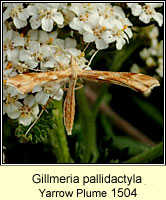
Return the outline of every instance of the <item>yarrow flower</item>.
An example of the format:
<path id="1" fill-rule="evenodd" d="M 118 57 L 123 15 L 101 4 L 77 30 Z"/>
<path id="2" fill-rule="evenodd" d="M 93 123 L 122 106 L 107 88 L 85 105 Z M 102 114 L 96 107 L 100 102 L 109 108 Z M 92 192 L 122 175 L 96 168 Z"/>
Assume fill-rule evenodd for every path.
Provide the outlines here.
<path id="1" fill-rule="evenodd" d="M 104 37 L 105 35 L 104 40 L 107 41 L 109 43 L 116 41 L 116 47 L 119 51 L 121 49 L 126 42 L 126 41 L 129 42 L 129 38 L 133 37 L 132 36 L 132 32 L 130 28 L 128 27 L 132 26 L 132 23 L 128 20 L 130 19 L 126 18 L 124 13 L 120 7 L 115 6 L 114 8 L 113 8 L 115 12 L 116 10 L 116 18 L 112 20 L 111 19 L 110 17 L 109 21 L 110 19 L 111 29 L 106 31 L 105 30 Z"/>
<path id="2" fill-rule="evenodd" d="M 17 119 L 19 116 L 20 115 L 16 112 L 18 111 L 20 106 L 21 106 L 21 102 L 20 104 L 19 100 L 25 98 L 26 95 L 21 94 L 14 88 L 10 86 L 4 86 L 3 93 L 3 111 L 4 115 L 6 113 L 9 117 L 13 119 Z"/>
<path id="3" fill-rule="evenodd" d="M 110 4 L 106 4 L 104 8 L 104 6 L 100 4 L 93 9 L 92 10 L 86 5 L 88 4 L 75 4 L 70 7 L 70 9 L 78 16 L 73 18 L 69 25 L 72 28 L 79 31 L 79 33 L 83 35 L 83 38 L 84 42 L 90 43 L 91 42 L 95 42 L 96 46 L 96 48 L 100 50 L 108 48 L 109 44 L 115 42 L 116 42 L 116 47 L 119 51 L 122 48 L 125 43 L 129 41 L 129 39 L 127 39 L 132 37 L 132 32 L 130 28 L 128 27 L 132 26 L 131 22 L 125 16 L 125 14 L 121 8 L 117 6 L 112 7 Z"/>
<path id="4" fill-rule="evenodd" d="M 63 95 L 63 91 L 64 90 L 60 89 L 60 85 L 58 84 L 48 83 L 50 84 L 47 84 L 42 87 L 38 86 L 37 88 L 34 88 L 32 92 L 36 92 L 36 91 L 38 92 L 35 97 L 36 102 L 42 105 L 45 105 L 50 97 L 54 97 L 52 98 L 56 100 L 61 100 Z"/>
<path id="5" fill-rule="evenodd" d="M 145 24 L 149 23 L 151 19 L 155 20 L 160 25 L 158 26 L 162 26 L 163 22 L 163 15 L 161 13 L 157 12 L 156 12 L 155 8 L 162 7 L 163 5 L 163 3 L 145 3 L 145 5 L 141 6 L 140 4 L 136 3 L 127 3 L 128 7 L 132 8 L 131 9 L 132 14 L 135 16 L 139 16 L 139 20 L 145 23 Z"/>
<path id="6" fill-rule="evenodd" d="M 39 112 L 39 108 L 37 104 L 35 103 L 35 99 L 33 95 L 21 95 L 20 97 L 18 95 L 17 99 L 16 96 L 12 96 L 12 94 L 8 94 L 8 95 L 6 98 L 6 103 L 3 104 L 4 113 L 5 113 L 12 119 L 18 119 L 19 123 L 25 125 L 23 126 L 27 126 L 29 125 L 36 119 Z M 18 101 L 18 98 L 19 100 L 21 96 L 21 98 L 24 98 L 23 103 L 23 104 Z"/>
<path id="7" fill-rule="evenodd" d="M 163 76 L 163 40 L 159 41 L 158 40 L 159 32 L 158 27 L 154 26 L 150 32 L 149 30 L 149 38 L 151 41 L 151 46 L 148 48 L 143 48 L 140 52 L 139 54 L 141 58 L 145 62 L 147 69 L 155 69 L 156 73 L 157 71 L 158 76 L 162 78 Z M 131 68 L 131 71 L 136 73 L 139 72 L 140 72 L 147 70 L 140 67 L 136 64 L 134 63 Z"/>
<path id="8" fill-rule="evenodd" d="M 28 12 L 27 8 L 24 8 L 23 3 L 5 3 L 5 5 L 7 8 L 4 13 L 3 15 L 3 19 L 4 21 L 11 17 L 15 26 L 19 29 L 25 27 L 27 24 L 27 20 L 29 16 L 29 12 Z"/>
<path id="9" fill-rule="evenodd" d="M 20 49 L 19 47 L 23 47 L 25 43 L 24 41 L 24 37 L 23 39 L 18 32 L 11 30 L 10 30 L 6 32 L 3 39 L 3 45 L 4 51 L 3 58 L 4 62 L 7 58 L 7 60 L 12 62 L 18 60 L 18 57 Z"/>
<path id="10" fill-rule="evenodd" d="M 58 11 L 60 4 L 58 3 L 35 3 L 37 4 L 29 5 L 28 8 L 27 7 L 29 13 L 32 17 L 30 18 L 30 22 L 32 29 L 36 29 L 41 25 L 43 30 L 47 32 L 49 32 L 53 30 L 54 23 L 61 26 L 63 25 L 64 19 L 62 13 Z"/>
<path id="11" fill-rule="evenodd" d="M 33 95 L 27 95 L 24 99 L 23 103 L 20 107 L 19 105 L 19 110 L 17 112 L 19 113 L 19 117 L 18 119 L 19 123 L 25 125 L 23 126 L 27 126 L 29 125 L 36 119 L 38 114 L 39 114 L 39 107 L 37 103 L 36 104 L 35 99 Z"/>
<path id="12" fill-rule="evenodd" d="M 27 45 L 27 50 L 22 50 L 20 53 L 19 60 L 23 62 L 29 66 L 29 68 L 36 68 L 38 65 L 39 62 L 41 66 L 41 69 L 46 68 L 50 68 L 54 67 L 55 60 L 53 56 L 51 48 L 47 45 L 40 45 L 40 43 L 36 41 L 30 41 L 28 47 Z"/>

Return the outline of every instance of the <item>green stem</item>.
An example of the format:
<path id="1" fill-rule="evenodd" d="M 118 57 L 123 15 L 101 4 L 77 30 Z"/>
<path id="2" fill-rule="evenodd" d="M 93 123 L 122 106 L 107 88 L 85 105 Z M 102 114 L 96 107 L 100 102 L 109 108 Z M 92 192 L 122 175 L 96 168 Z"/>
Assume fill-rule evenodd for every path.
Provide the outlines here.
<path id="1" fill-rule="evenodd" d="M 160 142 L 159 144 L 144 152 L 122 163 L 125 163 L 149 163 L 153 161 L 153 160 L 163 155 L 163 142 Z"/>
<path id="2" fill-rule="evenodd" d="M 57 108 L 52 110 L 52 115 L 55 121 L 57 128 L 53 130 L 53 131 L 50 135 L 50 141 L 53 148 L 53 152 L 56 156 L 57 160 L 57 163 L 71 163 L 73 162 L 69 152 L 69 148 L 68 147 L 66 135 L 63 122 L 63 105 L 62 101 L 55 101 L 54 99 L 53 104 L 54 108 Z"/>
<path id="3" fill-rule="evenodd" d="M 81 162 L 84 163 L 90 163 L 88 162 L 94 163 L 96 162 L 99 155 L 98 148 L 97 150 L 96 132 L 96 126 L 95 119 L 96 119 L 90 109 L 86 98 L 83 89 L 81 89 L 76 92 L 77 102 L 77 103 L 79 110 L 79 119 L 81 124 L 82 130 L 82 139 L 80 142 L 80 146 L 82 146 L 83 152 L 82 158 Z"/>

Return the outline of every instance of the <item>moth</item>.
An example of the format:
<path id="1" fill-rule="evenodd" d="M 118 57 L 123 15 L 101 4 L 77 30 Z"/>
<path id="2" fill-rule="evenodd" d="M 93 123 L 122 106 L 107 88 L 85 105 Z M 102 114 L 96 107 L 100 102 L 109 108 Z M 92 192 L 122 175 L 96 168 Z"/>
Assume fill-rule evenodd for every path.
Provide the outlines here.
<path id="1" fill-rule="evenodd" d="M 7 78 L 6 84 L 14 87 L 21 93 L 25 94 L 32 91 L 35 86 L 44 84 L 53 83 L 68 83 L 67 94 L 64 103 L 64 124 L 68 135 L 71 135 L 73 126 L 75 111 L 75 94 L 76 86 L 78 78 L 86 79 L 91 81 L 104 82 L 115 84 L 123 86 L 128 87 L 138 92 L 145 94 L 149 93 L 154 86 L 160 86 L 159 81 L 154 78 L 147 75 L 142 74 L 138 73 L 122 72 L 110 72 L 104 71 L 88 70 L 80 69 L 72 55 L 69 68 L 65 70 L 59 71 L 55 71 L 31 73 L 20 74 L 13 77 Z"/>

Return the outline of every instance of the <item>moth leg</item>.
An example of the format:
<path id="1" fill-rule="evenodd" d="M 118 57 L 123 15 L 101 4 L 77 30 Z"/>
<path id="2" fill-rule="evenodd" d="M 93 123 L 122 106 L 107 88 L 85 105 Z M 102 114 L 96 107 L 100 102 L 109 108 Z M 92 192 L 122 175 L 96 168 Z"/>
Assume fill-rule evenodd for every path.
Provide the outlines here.
<path id="1" fill-rule="evenodd" d="M 84 87 L 84 85 L 80 83 L 77 83 L 75 84 L 79 86 L 74 89 L 76 90 L 80 89 Z"/>
<path id="2" fill-rule="evenodd" d="M 80 83 L 76 83 L 76 84 L 78 87 L 73 90 L 77 90 L 80 89 L 84 87 L 84 85 Z M 68 91 L 70 89 L 68 88 L 65 86 L 64 85 L 63 91 Z"/>
<path id="3" fill-rule="evenodd" d="M 66 84 L 64 84 L 63 92 L 64 90 L 64 92 L 68 91 L 69 88 L 66 87 Z"/>
<path id="4" fill-rule="evenodd" d="M 45 110 L 47 109 L 46 108 L 49 103 L 54 97 L 58 92 L 61 87 L 61 85 L 56 92 L 52 97 L 50 97 L 46 103 L 42 108 L 41 112 L 40 113 L 36 119 L 31 125 L 26 132 L 25 135 L 26 136 L 31 130 L 40 118 L 44 111 L 49 112 Z"/>
<path id="5" fill-rule="evenodd" d="M 50 101 L 51 100 L 54 98 L 52 97 L 53 98 L 49 98 L 47 102 L 42 108 L 41 112 L 40 113 L 36 119 L 31 125 L 26 132 L 25 135 L 26 136 L 31 130 L 40 118 L 44 111 L 49 112 L 45 110 L 47 109 L 46 108 L 48 104 Z M 54 94 L 54 96 L 55 96 L 55 95 Z"/>

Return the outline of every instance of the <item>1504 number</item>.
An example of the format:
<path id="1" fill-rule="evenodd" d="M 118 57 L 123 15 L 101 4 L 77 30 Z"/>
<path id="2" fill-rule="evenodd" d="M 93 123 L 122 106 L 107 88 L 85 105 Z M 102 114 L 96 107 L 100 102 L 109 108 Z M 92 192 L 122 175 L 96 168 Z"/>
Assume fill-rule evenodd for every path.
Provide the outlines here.
<path id="1" fill-rule="evenodd" d="M 131 196 L 136 197 L 137 195 L 136 188 L 132 189 L 132 190 L 128 188 L 118 188 L 116 189 L 115 187 L 113 190 L 112 188 L 113 196 L 116 197 L 130 197 Z"/>

